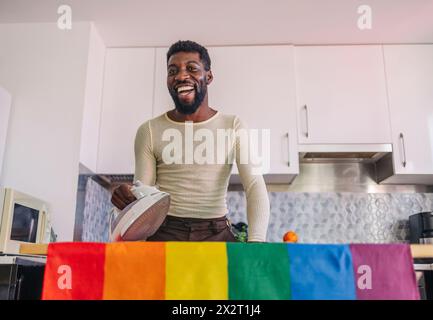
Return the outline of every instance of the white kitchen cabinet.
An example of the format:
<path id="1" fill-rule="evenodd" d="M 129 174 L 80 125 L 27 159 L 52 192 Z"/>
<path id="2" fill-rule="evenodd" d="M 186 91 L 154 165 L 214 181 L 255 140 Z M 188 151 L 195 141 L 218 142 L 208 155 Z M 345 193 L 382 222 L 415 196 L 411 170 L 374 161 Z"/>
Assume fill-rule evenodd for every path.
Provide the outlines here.
<path id="1" fill-rule="evenodd" d="M 111 48 L 106 50 L 104 81 L 101 118 L 99 140 L 97 169 L 98 173 L 121 174 L 133 174 L 135 165 L 134 156 L 134 141 L 138 127 L 144 122 L 152 117 L 152 112 L 154 81 L 155 49 L 151 48 Z"/>
<path id="2" fill-rule="evenodd" d="M 212 60 L 213 81 L 209 87 L 209 102 L 210 106 L 227 114 L 235 114 L 251 129 L 270 129 L 270 162 L 269 172 L 265 176 L 266 182 L 290 182 L 299 172 L 299 160 L 297 147 L 296 128 L 295 93 L 293 50 L 293 46 L 243 46 L 241 47 L 212 47 L 208 49 Z M 232 181 L 237 182 L 239 177 L 233 176 Z M 233 173 L 237 175 L 237 169 L 235 165 Z M 265 155 L 259 151 L 260 156 Z"/>
<path id="3" fill-rule="evenodd" d="M 395 183 L 433 184 L 433 45 L 386 45 L 384 48 L 385 66 L 388 88 L 392 136 L 394 150 L 393 157 L 394 175 L 383 182 Z"/>
<path id="4" fill-rule="evenodd" d="M 211 107 L 223 113 L 236 115 L 251 129 L 270 129 L 270 161 L 269 171 L 265 176 L 266 182 L 285 183 L 290 182 L 299 172 L 299 161 L 297 148 L 295 98 L 294 68 L 293 63 L 293 46 L 245 46 L 241 47 L 208 47 L 214 79 L 208 88 L 209 102 Z M 166 86 L 166 56 L 167 48 L 159 48 L 156 52 L 154 117 L 173 108 L 173 103 Z M 231 182 L 236 184 L 240 182 L 236 165 L 234 165 L 232 173 Z M 258 156 L 264 156 L 260 148 Z"/>
<path id="5" fill-rule="evenodd" d="M 2 170 L 3 164 L 4 154 L 6 146 L 6 142 L 8 127 L 11 105 L 11 97 L 9 93 L 4 89 L 0 86 L 0 179 L 2 175 Z"/>
<path id="6" fill-rule="evenodd" d="M 174 103 L 168 91 L 167 84 L 167 65 L 166 54 L 169 48 L 156 48 L 155 65 L 155 80 L 154 95 L 153 116 L 156 117 L 174 108 Z"/>
<path id="7" fill-rule="evenodd" d="M 391 143 L 391 138 L 382 49 L 379 45 L 355 45 L 353 46 L 301 46 L 295 48 L 295 63 L 297 100 L 298 134 L 299 144 L 376 144 Z"/>
<path id="8" fill-rule="evenodd" d="M 80 160 L 80 173 L 97 172 L 98 147 L 100 123 L 102 103 L 102 93 L 104 77 L 105 59 L 106 48 L 102 39 L 99 35 L 96 29 L 92 26 L 90 34 L 88 59 L 86 77 L 86 83 L 81 133 Z M 85 170 L 82 169 L 84 165 Z"/>

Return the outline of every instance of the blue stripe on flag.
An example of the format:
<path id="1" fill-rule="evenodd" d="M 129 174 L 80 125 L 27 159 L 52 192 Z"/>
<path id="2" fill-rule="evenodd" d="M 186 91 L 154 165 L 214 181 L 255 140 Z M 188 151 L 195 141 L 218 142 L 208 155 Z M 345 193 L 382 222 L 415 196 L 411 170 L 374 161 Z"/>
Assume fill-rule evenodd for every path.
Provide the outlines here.
<path id="1" fill-rule="evenodd" d="M 355 280 L 353 270 L 351 251 L 348 245 L 323 245 L 301 244 L 287 244 L 288 248 L 290 267 L 292 299 L 297 300 L 356 300 Z"/>

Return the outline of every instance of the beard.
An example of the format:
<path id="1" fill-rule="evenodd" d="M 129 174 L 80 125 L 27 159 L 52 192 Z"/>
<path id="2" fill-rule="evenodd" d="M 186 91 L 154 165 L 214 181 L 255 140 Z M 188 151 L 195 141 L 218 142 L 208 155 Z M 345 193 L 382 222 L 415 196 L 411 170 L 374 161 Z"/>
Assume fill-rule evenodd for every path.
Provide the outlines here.
<path id="1" fill-rule="evenodd" d="M 203 101 L 206 95 L 207 91 L 207 87 L 205 83 L 200 82 L 200 86 L 198 90 L 194 85 L 194 99 L 192 103 L 186 104 L 180 101 L 180 100 L 176 91 L 174 90 L 169 90 L 169 92 L 175 104 L 175 108 L 181 113 L 187 115 L 195 113 Z"/>

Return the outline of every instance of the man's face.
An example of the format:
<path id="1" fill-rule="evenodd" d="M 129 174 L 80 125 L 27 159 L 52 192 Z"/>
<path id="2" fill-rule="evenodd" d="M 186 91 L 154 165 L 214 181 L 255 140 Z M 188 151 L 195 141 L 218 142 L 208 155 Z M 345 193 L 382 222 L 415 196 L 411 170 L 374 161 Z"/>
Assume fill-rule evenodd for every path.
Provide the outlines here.
<path id="1" fill-rule="evenodd" d="M 172 55 L 168 61 L 167 74 L 167 83 L 168 89 L 178 111 L 184 114 L 191 114 L 195 112 L 201 104 L 207 93 L 207 85 L 211 82 L 212 78 L 211 71 L 206 71 L 204 66 L 200 59 L 199 53 L 195 52 L 179 52 Z"/>

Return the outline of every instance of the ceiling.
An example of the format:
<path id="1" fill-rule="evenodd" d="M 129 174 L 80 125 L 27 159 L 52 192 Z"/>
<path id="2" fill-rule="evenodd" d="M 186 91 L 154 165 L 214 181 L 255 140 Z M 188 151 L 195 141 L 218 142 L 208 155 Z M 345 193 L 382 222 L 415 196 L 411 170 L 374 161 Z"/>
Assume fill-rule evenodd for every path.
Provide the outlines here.
<path id="1" fill-rule="evenodd" d="M 68 4 L 72 9 L 72 21 L 93 21 L 108 47 L 136 46 L 167 46 L 179 39 L 191 39 L 206 45 L 278 44 L 286 43 L 301 44 L 347 44 L 380 43 L 433 43 L 433 0 L 265 0 L 111 0 L 0 0 L 0 23 L 47 22 L 56 22 L 58 18 L 57 9 L 59 5 Z M 372 10 L 372 29 L 360 30 L 356 24 L 360 15 L 357 12 L 358 6 L 368 4 Z"/>

